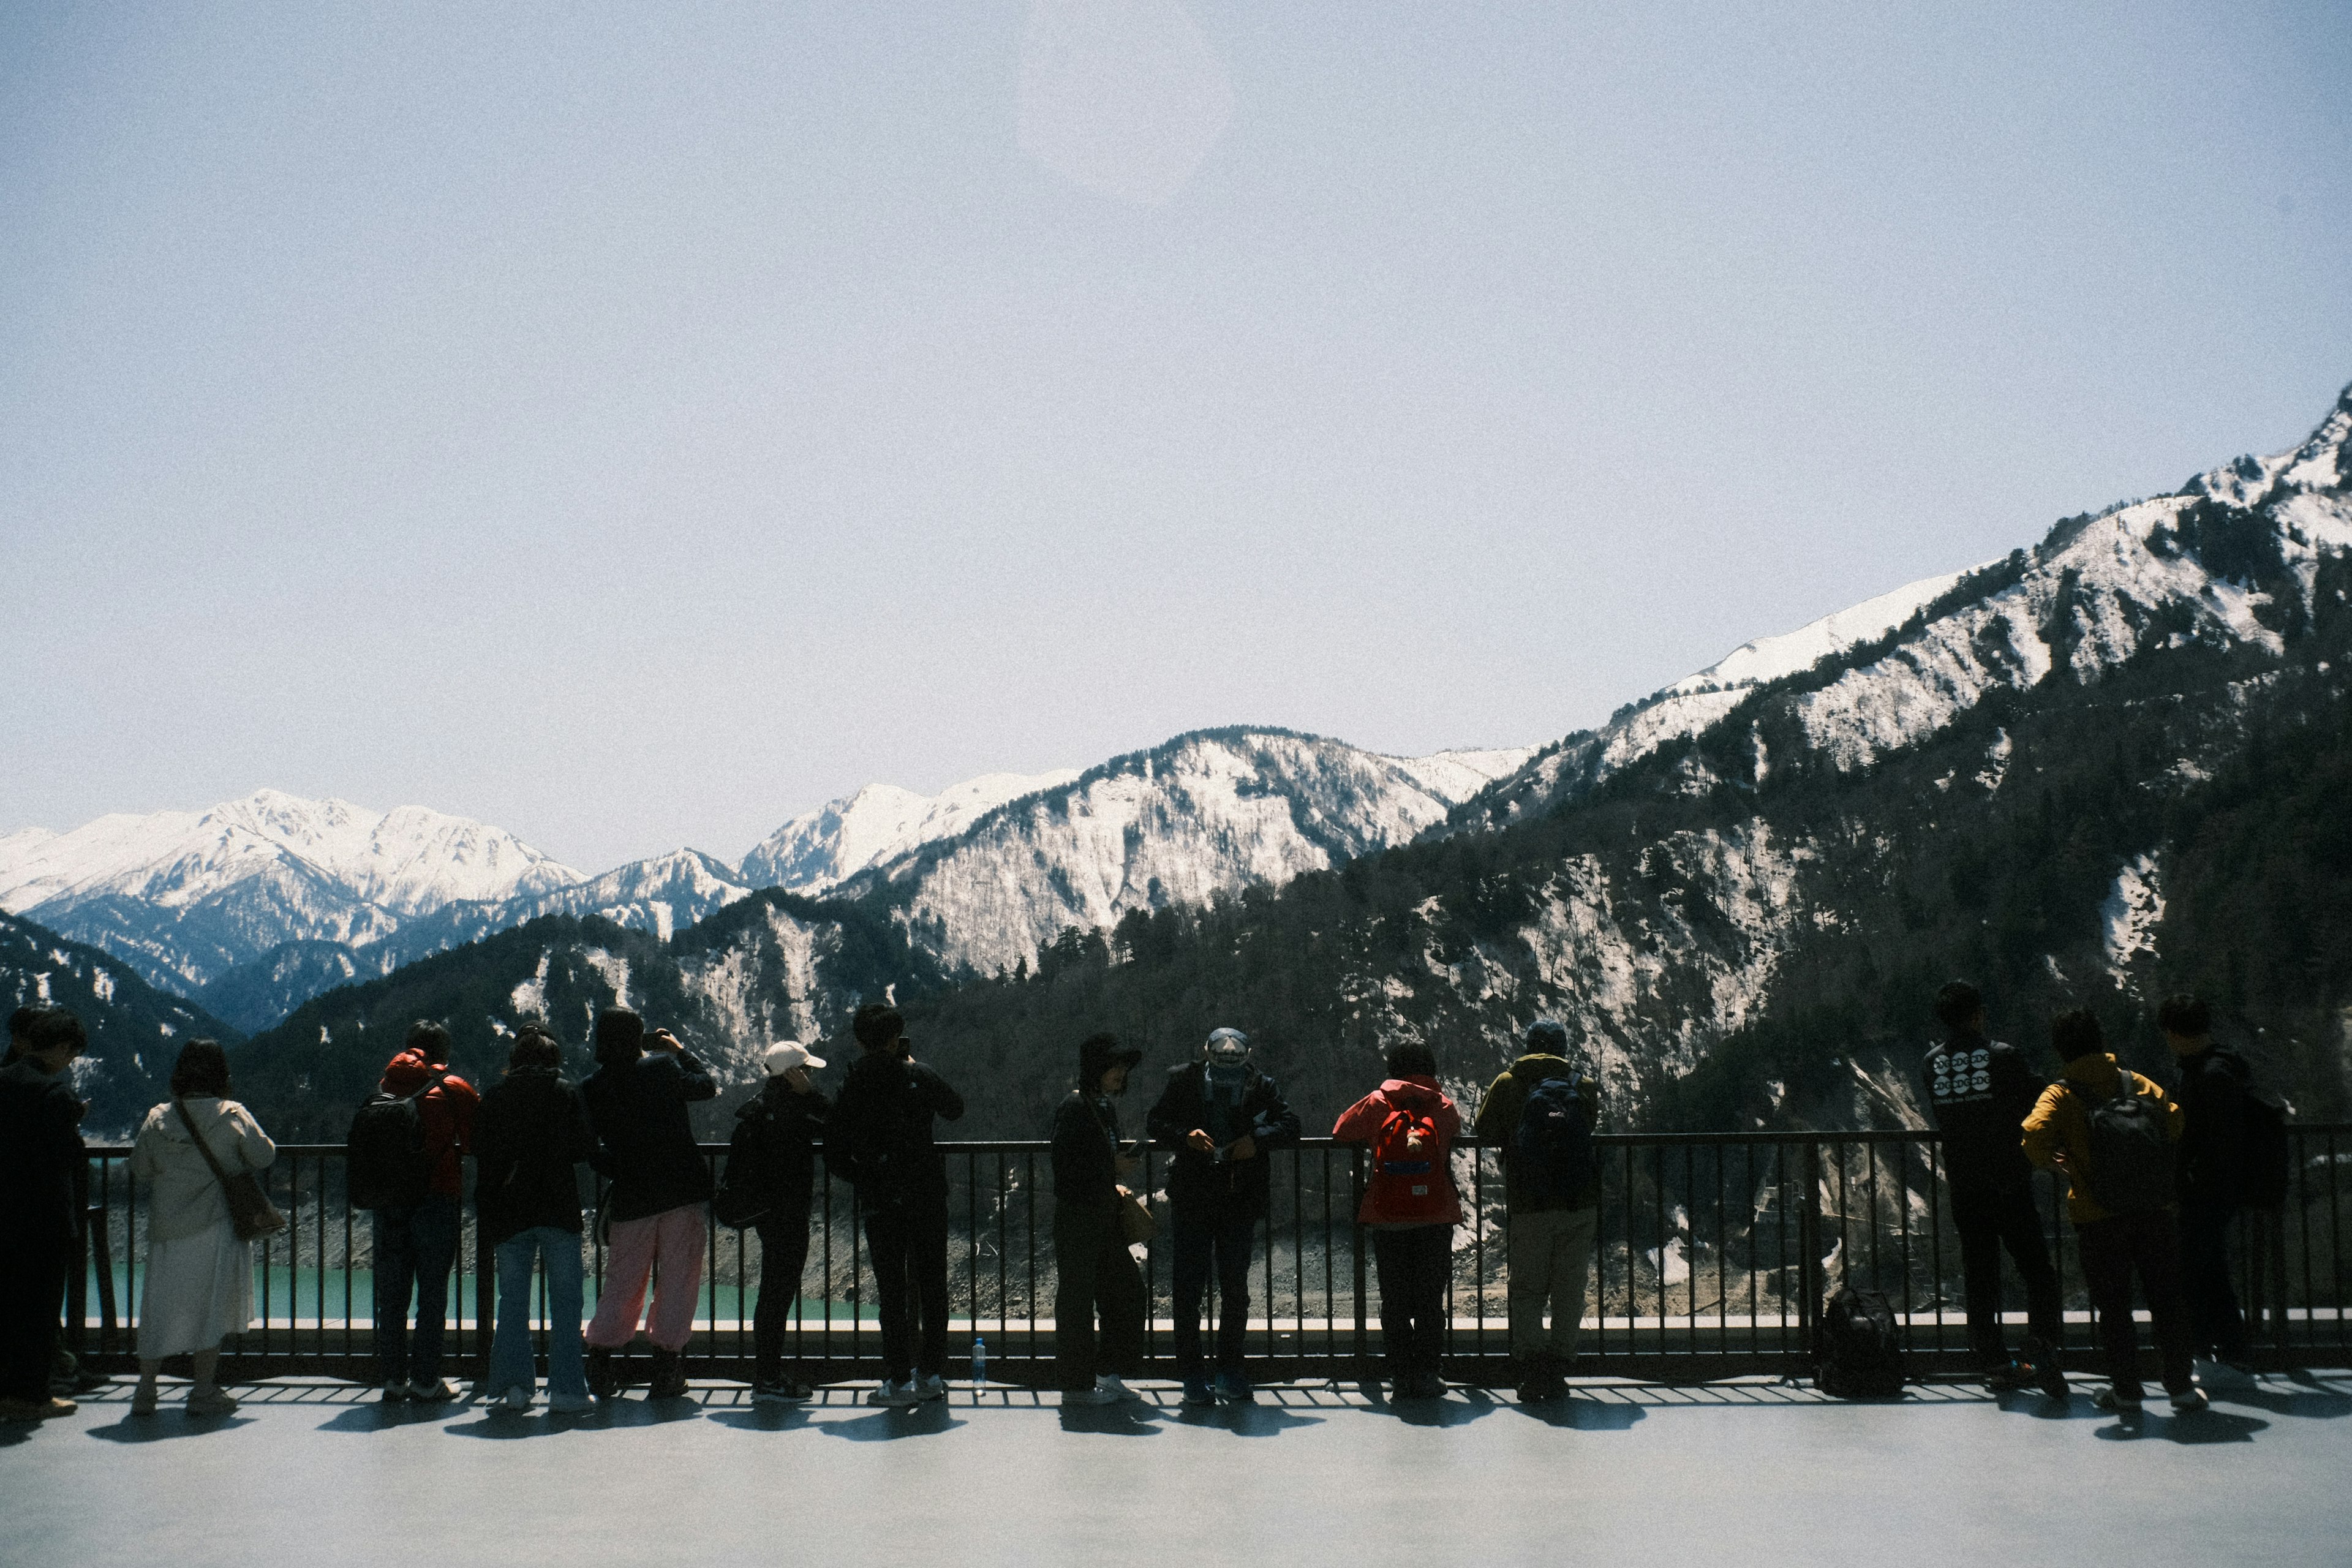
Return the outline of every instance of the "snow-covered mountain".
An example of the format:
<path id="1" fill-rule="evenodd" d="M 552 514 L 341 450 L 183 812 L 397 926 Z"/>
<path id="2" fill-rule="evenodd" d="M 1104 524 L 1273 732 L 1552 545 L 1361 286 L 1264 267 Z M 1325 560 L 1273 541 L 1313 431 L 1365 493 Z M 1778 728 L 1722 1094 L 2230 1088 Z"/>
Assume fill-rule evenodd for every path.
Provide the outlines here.
<path id="1" fill-rule="evenodd" d="M 410 919 L 459 900 L 503 900 L 577 883 L 582 874 L 542 855 L 502 829 L 413 805 L 382 813 L 339 800 L 313 801 L 267 789 L 207 810 L 109 816 L 61 835 L 34 828 L 0 839 L 0 908 L 117 953 L 152 982 L 185 992 L 290 940 L 325 940 L 358 947 L 383 939 Z"/>
<path id="2" fill-rule="evenodd" d="M 745 856 L 741 873 L 751 885 L 806 893 L 824 892 L 868 868 L 962 832 L 981 816 L 1015 799 L 1076 780 L 1078 770 L 1059 770 L 1037 774 L 988 773 L 954 785 L 931 797 L 889 784 L 875 784 L 786 823 Z"/>

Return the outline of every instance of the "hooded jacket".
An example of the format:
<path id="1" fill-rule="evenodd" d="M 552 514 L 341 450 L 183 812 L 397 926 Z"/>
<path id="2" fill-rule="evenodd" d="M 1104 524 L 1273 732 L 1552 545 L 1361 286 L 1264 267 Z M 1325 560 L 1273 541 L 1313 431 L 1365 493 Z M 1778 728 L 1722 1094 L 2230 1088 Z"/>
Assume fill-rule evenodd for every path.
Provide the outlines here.
<path id="1" fill-rule="evenodd" d="M 2070 1218 L 2078 1226 L 2115 1217 L 2091 1195 L 2089 1131 L 2085 1093 L 2092 1102 L 2116 1095 L 2118 1073 L 2126 1072 L 2110 1053 L 2092 1053 L 2067 1062 L 2062 1080 L 2046 1088 L 2022 1126 L 2022 1151 L 2036 1167 L 2065 1173 L 2069 1184 L 2068 1205 Z M 2135 1094 L 2159 1103 L 2169 1137 L 2179 1141 L 2185 1122 L 2181 1110 L 2152 1079 L 2131 1073 Z"/>
<path id="2" fill-rule="evenodd" d="M 456 1200 L 462 1194 L 461 1156 L 470 1152 L 470 1136 L 480 1097 L 472 1086 L 444 1066 L 436 1068 L 427 1064 L 420 1051 L 404 1050 L 390 1059 L 383 1075 L 383 1087 L 392 1094 L 413 1094 L 437 1072 L 442 1080 L 425 1093 L 417 1107 L 431 1171 L 429 1192 Z"/>
<path id="3" fill-rule="evenodd" d="M 167 1100 L 150 1110 L 136 1137 L 130 1163 L 132 1173 L 147 1185 L 149 1199 L 148 1239 L 158 1242 L 183 1239 L 231 1223 L 231 1215 L 218 1181 L 190 1137 L 188 1128 L 173 1103 Z M 273 1163 L 277 1147 L 240 1102 L 211 1097 L 187 1097 L 181 1101 L 225 1172 L 259 1171 Z"/>
<path id="4" fill-rule="evenodd" d="M 1511 1180 L 1517 1155 L 1517 1134 L 1528 1097 L 1538 1084 L 1551 1079 L 1574 1079 L 1587 1102 L 1598 1107 L 1598 1081 L 1580 1073 L 1565 1057 L 1547 1052 L 1529 1052 L 1519 1057 L 1511 1067 L 1495 1079 L 1481 1101 L 1472 1130 L 1481 1142 L 1501 1151 L 1507 1204 L 1514 1212 L 1525 1213 L 1591 1208 L 1598 1202 L 1598 1191 L 1585 1191 L 1568 1197 L 1551 1194 L 1523 1196 L 1512 1190 Z"/>
<path id="5" fill-rule="evenodd" d="M 1146 1132 L 1154 1146 L 1173 1153 L 1167 1187 L 1171 1205 L 1181 1213 L 1232 1214 L 1243 1210 L 1260 1215 L 1267 1209 L 1271 1178 L 1266 1152 L 1297 1142 L 1303 1131 L 1300 1117 L 1284 1100 L 1275 1079 L 1249 1066 L 1236 1116 L 1255 1147 L 1253 1159 L 1223 1161 L 1188 1147 L 1186 1138 L 1193 1129 L 1209 1130 L 1211 1116 L 1206 1063 L 1195 1060 L 1170 1068 L 1163 1092 L 1146 1117 Z"/>
<path id="6" fill-rule="evenodd" d="M 472 1144 L 477 1162 L 476 1197 L 478 1225 L 486 1240 L 494 1246 L 524 1230 L 543 1227 L 579 1233 L 583 1227 L 577 1166 L 595 1156 L 596 1141 L 582 1091 L 551 1067 L 518 1067 L 487 1091 L 475 1121 Z"/>
<path id="7" fill-rule="evenodd" d="M 1451 1145 L 1463 1126 L 1458 1110 L 1430 1075 L 1385 1079 L 1381 1088 L 1341 1112 L 1331 1133 L 1337 1141 L 1366 1144 L 1374 1150 L 1373 1166 L 1357 1217 L 1360 1224 L 1393 1227 L 1435 1224 L 1459 1225 L 1463 1213 L 1450 1168 Z M 1386 1172 L 1379 1169 L 1378 1144 L 1380 1132 L 1391 1115 L 1400 1110 L 1430 1117 L 1436 1131 L 1434 1146 L 1417 1152 L 1414 1163 L 1426 1163 L 1426 1171 Z"/>
<path id="8" fill-rule="evenodd" d="M 709 1169 L 694 1139 L 687 1105 L 716 1098 L 719 1088 L 707 1068 L 688 1051 L 651 1050 L 630 1063 L 604 1063 L 581 1087 L 599 1143 L 598 1168 L 613 1178 L 603 1205 L 604 1219 L 618 1222 L 643 1218 L 707 1200 L 713 1190 Z"/>
<path id="9" fill-rule="evenodd" d="M 1919 1068 L 1923 1096 L 1940 1134 L 1947 1179 L 1952 1189 L 1975 1193 L 2011 1192 L 2025 1188 L 2032 1171 L 2020 1146 L 2019 1129 L 2047 1085 L 2014 1047 L 1974 1034 L 1958 1034 L 1927 1052 Z"/>
<path id="10" fill-rule="evenodd" d="M 948 1188 L 944 1159 L 934 1143 L 933 1119 L 958 1120 L 964 1113 L 964 1099 L 932 1068 L 888 1049 L 866 1051 L 851 1064 L 825 1124 L 824 1148 L 828 1173 L 835 1178 L 851 1183 L 866 1204 L 944 1203 Z"/>

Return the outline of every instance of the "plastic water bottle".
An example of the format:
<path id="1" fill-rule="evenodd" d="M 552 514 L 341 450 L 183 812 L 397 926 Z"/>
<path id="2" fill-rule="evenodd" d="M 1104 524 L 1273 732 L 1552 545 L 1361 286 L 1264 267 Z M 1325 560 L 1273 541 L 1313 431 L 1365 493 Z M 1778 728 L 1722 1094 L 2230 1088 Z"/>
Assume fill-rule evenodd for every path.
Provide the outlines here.
<path id="1" fill-rule="evenodd" d="M 971 1354 L 971 1378 L 974 1384 L 984 1384 L 987 1381 L 987 1360 L 984 1338 L 975 1335 Z"/>

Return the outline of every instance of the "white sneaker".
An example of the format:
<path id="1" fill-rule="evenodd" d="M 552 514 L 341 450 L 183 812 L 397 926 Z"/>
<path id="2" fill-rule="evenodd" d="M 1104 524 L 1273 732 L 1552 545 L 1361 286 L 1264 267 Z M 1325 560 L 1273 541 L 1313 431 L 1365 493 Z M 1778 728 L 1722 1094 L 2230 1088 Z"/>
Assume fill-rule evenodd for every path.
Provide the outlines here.
<path id="1" fill-rule="evenodd" d="M 445 1379 L 438 1378 L 429 1381 L 418 1380 L 411 1382 L 407 1394 L 412 1401 L 428 1403 L 447 1403 L 458 1398 L 457 1390 Z"/>
<path id="2" fill-rule="evenodd" d="M 551 1413 L 560 1415 L 579 1415 L 593 1411 L 597 1405 L 593 1394 L 550 1394 L 548 1406 Z"/>
<path id="3" fill-rule="evenodd" d="M 904 1382 L 884 1381 L 867 1394 L 866 1403 L 870 1405 L 901 1408 L 910 1406 L 919 1402 L 914 1381 L 910 1378 Z"/>
<path id="4" fill-rule="evenodd" d="M 918 1403 L 946 1399 L 949 1391 L 944 1378 L 940 1374 L 926 1373 L 919 1375 L 912 1382 Z"/>
<path id="5" fill-rule="evenodd" d="M 1062 1396 L 1062 1404 L 1066 1406 L 1096 1406 L 1115 1404 L 1123 1396 L 1123 1391 L 1118 1389 L 1106 1389 L 1099 1378 L 1096 1385 L 1087 1389 L 1065 1391 Z"/>
<path id="6" fill-rule="evenodd" d="M 1139 1396 L 1128 1387 L 1119 1376 L 1109 1374 L 1097 1374 L 1094 1391 L 1101 1403 L 1110 1403 Z"/>
<path id="7" fill-rule="evenodd" d="M 519 1385 L 509 1389 L 497 1400 L 497 1407 L 509 1412 L 527 1412 L 532 1407 L 533 1398 L 531 1391 Z"/>

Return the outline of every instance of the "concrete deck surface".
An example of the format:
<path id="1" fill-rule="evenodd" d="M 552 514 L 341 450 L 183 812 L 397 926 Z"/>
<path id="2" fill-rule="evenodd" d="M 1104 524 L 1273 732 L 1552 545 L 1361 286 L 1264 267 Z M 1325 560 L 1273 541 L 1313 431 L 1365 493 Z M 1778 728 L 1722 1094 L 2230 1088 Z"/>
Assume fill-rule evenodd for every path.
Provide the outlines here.
<path id="1" fill-rule="evenodd" d="M 2063 1410 L 2032 1393 L 1996 1399 L 1964 1386 L 1916 1387 L 1900 1404 L 1847 1405 L 1763 1380 L 1678 1388 L 1580 1383 L 1564 1406 L 1528 1409 L 1474 1390 L 1418 1409 L 1387 1409 L 1349 1386 L 1267 1389 L 1252 1407 L 1185 1411 L 1164 1384 L 1126 1407 L 1061 1411 L 1051 1394 L 957 1387 L 950 1403 L 909 1413 L 866 1408 L 845 1389 L 803 1407 L 753 1408 L 740 1385 L 698 1386 L 690 1399 L 650 1405 L 638 1391 L 593 1417 L 492 1415 L 477 1406 L 383 1407 L 348 1385 L 293 1383 L 239 1390 L 245 1407 L 227 1419 L 129 1415 L 127 1382 L 86 1397 L 78 1415 L 37 1428 L 0 1428 L 0 1556 L 18 1564 L 373 1564 L 1145 1563 L 1758 1563 L 2347 1565 L 2352 1550 L 2352 1374 L 2318 1373 L 2217 1390 L 2212 1411 L 2175 1418 L 2160 1402 L 2128 1422 L 2093 1410 L 2086 1384 Z"/>

